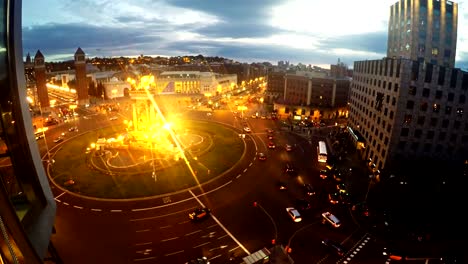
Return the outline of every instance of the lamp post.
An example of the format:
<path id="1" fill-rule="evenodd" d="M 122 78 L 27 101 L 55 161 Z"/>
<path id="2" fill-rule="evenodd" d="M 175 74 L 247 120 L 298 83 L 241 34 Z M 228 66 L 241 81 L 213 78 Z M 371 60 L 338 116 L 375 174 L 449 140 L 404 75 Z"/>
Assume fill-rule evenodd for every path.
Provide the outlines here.
<path id="1" fill-rule="evenodd" d="M 274 228 L 274 236 L 273 240 L 276 244 L 276 242 L 278 238 L 278 232 L 276 224 L 274 220 L 270 214 L 257 202 L 254 202 L 254 207 L 257 207 L 261 209 L 268 217 L 272 223 Z"/>

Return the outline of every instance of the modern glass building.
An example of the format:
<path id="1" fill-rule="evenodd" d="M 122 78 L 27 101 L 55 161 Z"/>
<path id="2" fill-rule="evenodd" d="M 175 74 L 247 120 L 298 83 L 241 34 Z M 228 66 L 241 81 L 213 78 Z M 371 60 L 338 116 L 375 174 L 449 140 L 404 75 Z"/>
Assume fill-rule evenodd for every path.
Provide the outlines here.
<path id="1" fill-rule="evenodd" d="M 404 58 L 453 68 L 455 63 L 457 33 L 458 11 L 458 4 L 451 1 L 441 0 L 400 0 L 390 7 L 390 16 L 388 30 L 388 38 L 387 57 L 394 58 Z"/>
<path id="2" fill-rule="evenodd" d="M 48 256 L 50 237 L 52 233 L 56 210 L 56 205 L 48 181 L 35 137 L 28 105 L 26 99 L 26 88 L 22 49 L 21 16 L 21 0 L 1 0 L 0 51 L 0 174 L 0 263 L 44 263 L 44 259 Z"/>

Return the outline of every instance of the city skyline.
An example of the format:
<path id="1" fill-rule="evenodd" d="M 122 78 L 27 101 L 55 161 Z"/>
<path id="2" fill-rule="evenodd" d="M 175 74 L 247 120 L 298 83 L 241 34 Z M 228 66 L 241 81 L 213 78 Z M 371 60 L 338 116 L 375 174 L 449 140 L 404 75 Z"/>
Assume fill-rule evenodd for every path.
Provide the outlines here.
<path id="1" fill-rule="evenodd" d="M 267 61 L 274 64 L 278 61 L 289 61 L 294 64 L 300 63 L 314 65 L 328 68 L 330 64 L 334 64 L 339 60 L 352 68 L 354 61 L 378 59 L 386 56 L 388 24 L 390 6 L 398 1 L 388 0 L 375 2 L 369 1 L 349 2 L 337 0 L 333 2 L 305 1 L 266 1 L 223 3 L 212 1 L 140 1 L 136 3 L 129 1 L 91 1 L 82 2 L 47 0 L 36 2 L 28 0 L 23 3 L 23 52 L 33 54 L 39 49 L 44 55 L 47 61 L 71 60 L 77 47 L 81 47 L 85 52 L 87 57 L 110 57 L 148 55 L 153 56 L 177 56 L 190 55 L 219 56 L 243 62 L 260 62 Z M 463 1 L 454 1 L 459 4 L 457 53 L 455 67 L 466 70 L 468 66 L 468 38 L 462 33 L 468 31 L 468 14 Z M 329 6 L 342 6 L 331 14 L 324 12 Z"/>

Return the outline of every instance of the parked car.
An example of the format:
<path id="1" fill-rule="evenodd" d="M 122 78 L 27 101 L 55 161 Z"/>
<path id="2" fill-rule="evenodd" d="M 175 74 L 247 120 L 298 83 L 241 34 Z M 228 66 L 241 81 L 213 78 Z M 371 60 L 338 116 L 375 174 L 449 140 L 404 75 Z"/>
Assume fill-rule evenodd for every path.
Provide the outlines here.
<path id="1" fill-rule="evenodd" d="M 248 133 L 252 132 L 250 131 L 252 130 L 248 127 L 244 127 L 244 131 Z"/>
<path id="2" fill-rule="evenodd" d="M 189 218 L 194 221 L 202 220 L 208 217 L 209 217 L 210 211 L 210 209 L 209 209 L 205 207 L 201 208 L 198 208 L 193 211 L 194 212 L 189 213 Z"/>
<path id="3" fill-rule="evenodd" d="M 339 243 L 335 241 L 326 238 L 322 240 L 322 245 L 324 245 L 329 250 L 335 253 L 339 256 L 343 256 L 344 255 L 346 251 L 343 246 Z"/>
<path id="4" fill-rule="evenodd" d="M 285 146 L 285 150 L 289 152 L 290 151 L 292 151 L 292 146 L 290 144 L 286 144 Z"/>
<path id="5" fill-rule="evenodd" d="M 302 220 L 302 218 L 298 210 L 293 207 L 290 207 L 286 208 L 286 211 L 291 218 L 294 222 L 301 222 Z"/>

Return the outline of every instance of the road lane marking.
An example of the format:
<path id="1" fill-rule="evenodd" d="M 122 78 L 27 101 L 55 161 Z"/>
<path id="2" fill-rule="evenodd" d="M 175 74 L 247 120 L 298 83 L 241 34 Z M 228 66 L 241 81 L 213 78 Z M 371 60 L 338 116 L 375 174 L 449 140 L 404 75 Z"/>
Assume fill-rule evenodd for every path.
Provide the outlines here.
<path id="1" fill-rule="evenodd" d="M 166 254 L 163 256 L 169 256 L 177 254 L 182 253 L 185 251 L 183 250 L 179 251 L 178 251 L 171 253 Z"/>
<path id="2" fill-rule="evenodd" d="M 250 255 L 250 252 L 235 238 L 233 234 L 229 232 L 225 226 L 212 214 L 210 214 L 212 219 L 231 237 L 238 245 L 247 255 Z M 194 195 L 194 194 L 190 189 L 189 191 L 191 194 L 197 201 L 202 207 L 206 207 L 198 198 L 198 197 Z"/>
<path id="3" fill-rule="evenodd" d="M 210 261 L 219 257 L 221 257 L 221 254 L 218 255 L 209 259 Z"/>
<path id="4" fill-rule="evenodd" d="M 246 167 L 243 171 L 244 173 L 247 172 L 248 169 Z"/>
<path id="5" fill-rule="evenodd" d="M 136 230 L 137 234 L 139 232 L 147 232 L 151 230 L 152 229 L 145 229 L 143 230 Z"/>
<path id="6" fill-rule="evenodd" d="M 239 247 L 238 245 L 237 247 L 230 249 L 229 252 L 231 252 L 238 249 Z"/>
<path id="7" fill-rule="evenodd" d="M 146 257 L 148 258 L 144 258 L 134 259 L 134 261 L 143 261 L 147 260 L 156 259 L 156 257 Z"/>
<path id="8" fill-rule="evenodd" d="M 241 174 L 238 174 L 236 177 L 237 180 L 240 176 L 241 178 Z"/>
<path id="9" fill-rule="evenodd" d="M 200 244 L 192 248 L 196 248 L 201 247 L 205 245 L 212 243 L 210 242 L 207 242 Z"/>
<path id="10" fill-rule="evenodd" d="M 139 243 L 135 244 L 135 246 L 139 246 L 148 245 L 152 244 L 152 242 L 147 242 L 143 243 Z"/>
<path id="11" fill-rule="evenodd" d="M 249 167 L 253 165 L 252 161 L 249 165 Z"/>
<path id="12" fill-rule="evenodd" d="M 218 239 L 218 240 L 223 238 L 229 235 L 226 235 L 228 234 L 222 236 L 216 239 Z"/>
<path id="13" fill-rule="evenodd" d="M 208 226 L 207 229 L 217 226 L 217 224 L 213 224 L 215 225 Z"/>
<path id="14" fill-rule="evenodd" d="M 69 205 L 69 203 L 63 202 L 64 205 Z"/>
<path id="15" fill-rule="evenodd" d="M 201 232 L 202 232 L 202 230 L 198 230 L 190 233 L 188 233 L 183 236 L 187 236 Z"/>
<path id="16" fill-rule="evenodd" d="M 172 238 L 161 240 L 161 242 L 165 242 L 177 239 L 180 237 L 174 237 Z"/>
<path id="17" fill-rule="evenodd" d="M 67 192 L 62 192 L 61 194 L 55 197 L 55 199 L 57 199 L 61 197 L 62 195 L 66 193 Z"/>
<path id="18" fill-rule="evenodd" d="M 164 226 L 158 227 L 161 229 L 168 228 L 172 226 L 173 225 L 166 225 L 168 226 Z"/>
<path id="19" fill-rule="evenodd" d="M 122 210 L 118 209 L 113 209 L 115 210 L 110 210 L 110 212 L 122 212 Z"/>
<path id="20" fill-rule="evenodd" d="M 79 209 L 83 209 L 83 207 L 79 206 L 73 205 L 73 207 Z"/>
<path id="21" fill-rule="evenodd" d="M 194 198 L 188 198 L 186 199 L 185 199 L 170 203 L 158 206 L 151 207 L 145 208 L 132 209 L 131 212 L 144 211 L 149 210 L 162 208 L 166 207 L 185 202 L 192 200 Z M 232 180 L 216 188 L 199 195 L 199 196 L 203 196 L 211 193 L 223 188 L 228 185 L 232 183 Z M 146 220 L 164 217 L 167 216 L 176 214 L 180 212 L 184 212 L 185 211 L 183 211 L 176 212 L 164 215 L 154 217 L 142 218 L 141 219 L 142 220 Z M 140 219 L 130 219 L 130 221 L 139 221 Z M 194 195 L 193 193 L 190 189 L 189 191 L 193 197 Z M 195 209 L 195 206 L 194 208 L 191 209 Z"/>
<path id="22" fill-rule="evenodd" d="M 91 211 L 102 211 L 102 209 L 96 209 L 92 208 Z"/>
<path id="23" fill-rule="evenodd" d="M 133 219 L 128 220 L 132 222 L 135 221 L 150 220 L 158 218 L 161 218 L 177 214 L 184 212 L 184 213 L 188 210 L 183 210 L 179 211 L 163 215 L 158 215 L 158 216 L 142 218 L 134 219 Z M 193 210 L 197 208 L 195 207 L 194 207 L 189 210 Z"/>
<path id="24" fill-rule="evenodd" d="M 54 198 L 57 202 L 61 202 L 61 200 Z"/>
<path id="25" fill-rule="evenodd" d="M 190 222 L 188 219 L 187 221 L 184 221 L 177 224 L 184 224 Z"/>

